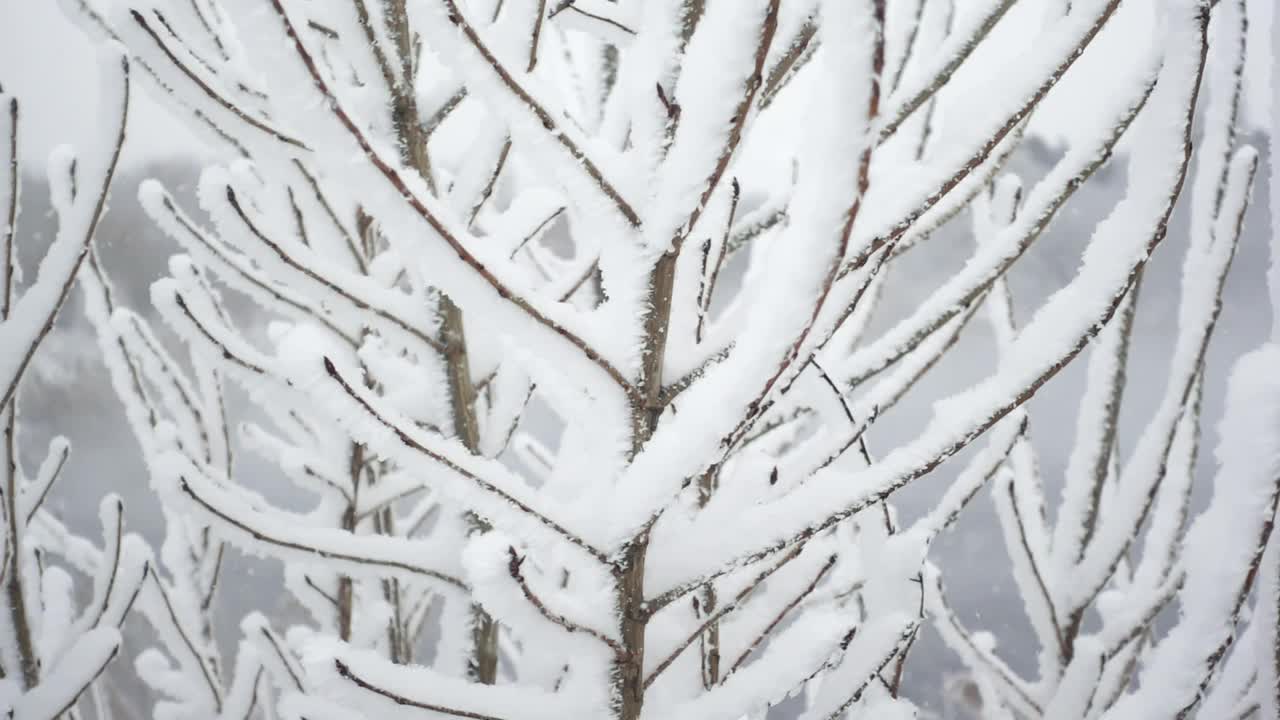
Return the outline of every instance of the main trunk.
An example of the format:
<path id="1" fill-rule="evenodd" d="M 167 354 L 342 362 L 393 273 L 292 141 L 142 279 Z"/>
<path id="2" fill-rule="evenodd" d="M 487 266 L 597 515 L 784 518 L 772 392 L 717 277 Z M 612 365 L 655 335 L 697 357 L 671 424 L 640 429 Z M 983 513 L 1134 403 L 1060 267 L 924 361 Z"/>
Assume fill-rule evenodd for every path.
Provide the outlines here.
<path id="1" fill-rule="evenodd" d="M 616 662 L 614 694 L 620 720 L 639 720 L 643 706 L 645 690 L 644 662 L 645 656 L 645 636 L 649 615 L 645 601 L 644 579 L 648 541 L 647 527 L 628 546 L 615 571 L 618 612 L 624 653 Z M 662 409 L 661 401 L 663 362 L 670 318 L 677 253 L 672 251 L 661 256 L 656 264 L 649 284 L 648 313 L 644 322 L 645 344 L 641 393 L 631 409 L 633 422 L 632 455 L 636 454 L 652 436 Z"/>
<path id="2" fill-rule="evenodd" d="M 405 0 L 383 0 L 383 12 L 389 36 L 395 46 L 395 61 L 401 83 L 391 84 L 392 116 L 403 161 L 415 169 L 423 178 L 432 193 L 436 191 L 427 144 L 414 94 L 416 67 L 414 40 L 410 34 Z M 471 453 L 477 453 L 479 446 L 479 430 L 475 410 L 476 390 L 471 378 L 461 310 L 447 297 L 442 297 L 440 304 L 445 360 L 452 419 L 457 437 Z M 496 679 L 498 659 L 498 624 L 478 605 L 473 605 L 471 611 L 472 655 L 467 665 L 473 681 L 492 685 Z M 473 530 L 483 532 L 489 528 L 479 517 L 469 516 Z M 384 57 L 382 67 L 389 80 L 397 74 Z M 371 28 L 366 27 L 374 53 L 380 53 Z M 362 11 L 362 21 L 368 22 L 369 14 Z M 357 8 L 363 9 L 363 0 Z"/>

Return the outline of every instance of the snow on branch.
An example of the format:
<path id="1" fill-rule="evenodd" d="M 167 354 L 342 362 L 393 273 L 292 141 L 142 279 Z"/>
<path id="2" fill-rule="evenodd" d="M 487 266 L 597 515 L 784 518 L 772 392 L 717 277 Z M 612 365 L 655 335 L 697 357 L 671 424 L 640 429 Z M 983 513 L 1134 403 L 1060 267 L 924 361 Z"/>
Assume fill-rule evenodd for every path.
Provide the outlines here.
<path id="1" fill-rule="evenodd" d="M 79 162 L 70 149 L 63 147 L 51 158 L 49 180 L 55 198 L 62 198 L 64 202 L 55 202 L 59 232 L 40 263 L 35 281 L 11 305 L 14 251 L 12 234 L 16 221 L 18 167 L 15 153 L 18 117 L 17 98 L 8 98 L 4 134 L 8 139 L 9 160 L 5 164 L 3 185 L 8 188 L 8 219 L 3 250 L 5 258 L 5 316 L 0 325 L 0 345 L 9 350 L 0 359 L 0 408 L 7 406 L 13 398 L 18 383 L 34 354 L 35 348 L 51 328 L 58 310 L 67 297 L 106 204 L 106 196 L 125 138 L 129 101 L 129 61 L 116 48 L 104 50 L 101 62 L 101 106 L 107 121 L 98 127 L 95 145 L 106 154 L 93 153 Z"/>
<path id="2" fill-rule="evenodd" d="M 104 265 L 91 254 L 81 282 L 99 346 L 165 512 L 165 541 L 138 599 L 157 642 L 137 660 L 158 717 L 745 718 L 797 696 L 805 720 L 916 716 L 912 649 L 928 624 L 937 629 L 992 718 L 1140 717 L 1149 700 L 1168 709 L 1265 707 L 1235 650 L 1276 511 L 1268 445 L 1241 418 L 1270 423 L 1264 349 L 1236 372 L 1219 472 L 1254 480 L 1217 484 L 1210 510 L 1192 520 L 1203 396 L 1214 388 L 1208 357 L 1259 160 L 1234 127 L 1242 94 L 1244 3 L 1082 1 L 1051 3 L 848 0 L 444 0 L 318 3 L 295 0 L 128 0 L 107 18 L 66 0 L 93 33 L 119 39 L 166 103 L 218 151 L 199 181 L 199 214 L 148 181 L 138 195 L 147 214 L 181 248 L 150 300 L 183 345 L 171 347 L 143 310 L 118 307 Z M 1014 663 L 951 605 L 955 569 L 931 554 L 931 544 L 980 508 L 985 493 L 1039 654 L 1032 668 Z M 1178 331 L 1158 407 L 1148 418 L 1126 408 L 1129 344 L 1175 212 L 1189 202 L 1191 242 L 1179 284 Z M 277 616 L 263 603 L 240 626 L 234 663 L 219 651 L 220 577 L 234 547 L 277 564 L 300 615 Z M 1118 183 L 1114 208 L 1086 229 L 1081 262 L 1055 290 L 1034 302 L 1011 282 L 1092 187 Z M 66 454 L 58 444 L 13 506 L 88 568 L 116 551 L 89 552 L 41 509 Z M 1033 115 L 1061 111 L 1060 95 L 1080 104 L 1077 133 L 1025 182 L 1005 169 L 1035 166 Z M 1076 437 L 1061 484 L 1039 462 L 1048 422 L 1075 412 Z M 1088 363 L 1078 408 L 1028 402 L 1074 361 Z M 73 215 L 100 178 L 63 158 L 54 206 Z M 972 387 L 945 382 L 958 354 L 994 349 Z M 904 426 L 900 413 L 913 404 L 933 403 L 927 422 Z M 907 486 L 928 504 L 901 516 L 894 503 Z M 114 597 L 115 575 L 96 575 L 95 596 Z M 1143 423 L 1136 444 L 1120 442 L 1130 417 Z M 1114 42 L 1134 26 L 1152 29 L 1143 42 Z M 1255 653 L 1275 636 L 1250 623 Z M 954 231 L 974 236 L 968 245 L 929 238 Z M 1105 171 L 1117 156 L 1128 165 L 1122 181 Z"/>
<path id="3" fill-rule="evenodd" d="M 6 677 L 0 692 L 0 710 L 15 718 L 50 719 L 76 713 L 87 695 L 101 699 L 104 670 L 121 649 L 121 628 L 149 574 L 149 559 L 141 539 L 124 531 L 124 503 L 116 496 L 103 497 L 98 514 L 103 526 L 102 547 L 70 533 L 44 533 L 44 526 L 56 524 L 45 501 L 62 476 L 72 448 L 64 437 L 54 437 L 35 473 L 20 460 L 25 439 L 20 385 L 42 342 L 48 337 L 86 255 L 106 205 L 107 194 L 125 139 L 130 93 L 130 62 L 119 46 L 111 45 L 100 51 L 101 89 L 97 146 L 79 157 L 66 145 L 52 153 L 47 166 L 51 198 L 59 230 L 40 261 L 36 277 L 18 292 L 23 279 L 19 266 L 20 107 L 17 98 L 0 93 L 0 134 L 4 139 L 0 161 L 0 210 L 5 224 L 0 239 L 0 433 L 0 512 L 3 516 L 3 559 L 0 575 L 5 600 L 0 615 L 0 668 Z M 90 581 L 87 603 L 76 601 L 87 594 L 71 571 Z"/>

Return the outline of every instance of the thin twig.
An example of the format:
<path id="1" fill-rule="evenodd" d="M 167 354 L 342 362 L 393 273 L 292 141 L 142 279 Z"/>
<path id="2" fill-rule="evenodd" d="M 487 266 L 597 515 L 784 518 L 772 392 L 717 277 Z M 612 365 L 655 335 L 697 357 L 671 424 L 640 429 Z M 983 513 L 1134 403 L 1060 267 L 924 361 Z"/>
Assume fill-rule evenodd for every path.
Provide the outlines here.
<path id="1" fill-rule="evenodd" d="M 525 558 L 518 555 L 514 547 L 509 547 L 508 571 L 512 579 L 516 582 L 527 601 L 545 618 L 570 633 L 582 633 L 590 636 L 602 642 L 620 656 L 626 654 L 626 650 L 618 641 L 599 631 L 574 622 L 565 616 L 550 610 L 546 605 L 532 590 L 524 577 L 521 569 Z"/>
<path id="2" fill-rule="evenodd" d="M 68 459 L 70 450 L 69 445 L 63 445 L 57 457 L 56 464 L 51 470 L 46 481 L 40 489 L 40 493 L 31 503 L 27 509 L 25 522 L 29 524 L 47 497 L 50 491 L 60 475 Z"/>
<path id="3" fill-rule="evenodd" d="M 165 607 L 169 620 L 196 664 L 199 668 L 212 697 L 216 709 L 221 712 L 223 700 L 221 691 L 215 679 L 215 673 L 209 666 L 207 658 L 197 649 L 193 640 L 180 620 L 169 594 L 157 573 L 151 572 L 149 576 Z"/>
<path id="4" fill-rule="evenodd" d="M 504 141 L 493 170 L 481 191 L 479 198 L 473 204 L 469 214 L 467 227 L 470 229 L 474 224 L 484 204 L 490 197 L 506 164 L 512 145 L 511 138 L 507 137 Z"/>
<path id="5" fill-rule="evenodd" d="M 342 660 L 334 658 L 334 664 L 339 675 L 364 690 L 385 698 L 402 707 L 411 707 L 435 713 L 464 718 L 471 720 L 506 720 L 502 717 L 418 701 L 384 688 L 379 687 L 355 674 Z"/>
<path id="6" fill-rule="evenodd" d="M 883 143 L 896 132 L 907 119 L 921 106 L 947 85 L 953 75 L 964 63 L 988 36 L 995 26 L 1017 0 L 1001 0 L 982 20 L 974 34 L 968 38 L 957 54 L 950 59 L 928 85 L 902 103 L 898 110 L 881 127 L 879 133 L 879 142 Z M 1103 14 L 1103 22 L 1108 18 L 1116 3 L 1113 3 L 1110 9 Z"/>
<path id="7" fill-rule="evenodd" d="M 560 206 L 547 217 L 540 222 L 533 230 L 526 234 L 510 253 L 509 259 L 514 259 L 516 254 L 535 238 L 567 209 L 565 206 Z M 481 384 L 477 384 L 477 390 L 481 388 Z"/>
<path id="8" fill-rule="evenodd" d="M 535 69 L 538 58 L 539 41 L 546 16 L 546 8 L 547 0 L 538 0 L 538 2 L 530 46 L 528 64 L 526 68 L 526 73 L 532 73 Z"/>
<path id="9" fill-rule="evenodd" d="M 583 10 L 577 6 L 574 0 L 565 0 L 550 12 L 548 18 L 553 19 L 563 11 L 571 11 L 592 21 L 601 23 L 631 36 L 637 36 L 637 31 L 615 19 Z"/>
<path id="10" fill-rule="evenodd" d="M 825 575 L 834 565 L 838 557 L 833 553 L 822 566 L 808 585 L 779 611 L 760 633 L 755 638 L 739 655 L 729 669 L 728 675 L 732 675 L 760 645 L 777 627 L 789 613 L 814 591 Z"/>
<path id="11" fill-rule="evenodd" d="M 469 587 L 462 580 L 435 570 L 397 560 L 374 558 L 349 553 L 326 550 L 306 545 L 273 535 L 245 523 L 223 511 L 195 492 L 185 477 L 179 477 L 179 489 L 204 511 L 221 522 L 242 532 L 257 541 L 283 549 L 312 554 L 320 558 L 397 571 L 428 578 L 465 590 Z"/>

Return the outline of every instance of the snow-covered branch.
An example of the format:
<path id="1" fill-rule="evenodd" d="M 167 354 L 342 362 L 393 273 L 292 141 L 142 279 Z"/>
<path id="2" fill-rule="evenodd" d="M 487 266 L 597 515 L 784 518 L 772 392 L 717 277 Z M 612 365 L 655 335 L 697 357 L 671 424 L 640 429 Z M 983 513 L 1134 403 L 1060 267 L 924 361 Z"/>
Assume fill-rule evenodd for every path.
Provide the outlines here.
<path id="1" fill-rule="evenodd" d="M 124 504 L 114 495 L 102 499 L 99 515 L 103 530 L 102 548 L 69 533 L 43 533 L 43 525 L 56 524 L 45 504 L 68 459 L 71 448 L 64 437 L 54 438 L 40 467 L 33 473 L 20 461 L 23 420 L 20 385 L 70 291 L 105 208 L 108 189 L 124 142 L 130 95 L 130 61 L 118 46 L 101 50 L 102 88 L 98 145 L 80 157 L 64 145 L 49 158 L 49 181 L 59 231 L 41 259 L 36 277 L 19 293 L 19 170 L 20 111 L 17 98 L 0 93 L 0 106 L 5 109 L 0 134 L 5 140 L 0 157 L 0 207 L 6 221 L 0 239 L 0 377 L 0 509 L 3 515 L 3 602 L 0 611 L 0 710 L 13 718 L 47 719 L 75 715 L 85 693 L 101 698 L 99 681 L 122 644 L 120 629 L 151 570 L 141 538 L 124 532 Z M 76 580 L 73 570 L 91 583 L 88 601 L 78 608 Z"/>
<path id="2" fill-rule="evenodd" d="M 128 0 L 108 18 L 67 0 L 93 32 L 122 40 L 162 101 L 207 136 L 218 155 L 199 181 L 199 214 L 150 181 L 139 192 L 145 211 L 182 249 L 150 298 L 187 353 L 169 347 L 140 310 L 117 307 L 103 266 L 91 255 L 83 281 L 87 313 L 168 518 L 165 548 L 140 598 L 159 645 L 138 661 L 163 717 L 454 717 L 749 718 L 802 693 L 805 718 L 913 717 L 908 679 L 916 637 L 931 622 L 968 669 L 991 717 L 1080 718 L 1135 711 L 1149 694 L 1176 711 L 1209 696 L 1213 707 L 1252 707 L 1258 681 L 1218 669 L 1244 613 L 1275 513 L 1268 446 L 1226 434 L 1221 472 L 1255 477 L 1247 489 L 1217 485 L 1210 510 L 1191 520 L 1208 354 L 1259 161 L 1238 130 L 1245 3 L 819 0 L 352 0 Z M 991 636 L 961 621 L 943 587 L 952 572 L 929 549 L 988 493 L 1039 651 L 1034 675 L 1000 657 Z M 1178 329 L 1159 404 L 1131 449 L 1119 437 L 1140 288 L 1187 201 L 1191 241 L 1180 282 Z M 267 613 L 246 620 L 234 665 L 218 655 L 212 608 L 226 546 L 276 561 L 305 619 L 278 635 Z M 1056 291 L 1033 299 L 1010 281 L 1092 185 L 1113 182 L 1116 157 L 1128 164 L 1117 203 L 1087 234 L 1081 263 Z M 1056 497 L 1038 457 L 1046 430 L 1031 399 L 1074 361 L 1088 364 L 1072 453 Z M 1063 94 L 1082 106 L 1065 148 L 1027 181 L 1008 172 Z M 993 358 L 972 388 L 939 392 L 932 381 L 966 345 L 990 342 Z M 297 501 L 273 503 L 231 449 L 262 455 Z M 930 506 L 908 523 L 897 516 L 896 493 L 935 478 Z M 1269 422 L 1269 390 L 1249 400 L 1240 372 L 1229 415 Z M 63 457 L 56 446 L 19 506 L 34 515 Z M 934 400 L 932 418 L 893 434 L 894 417 L 915 400 Z M 969 255 L 935 283 L 917 269 L 943 265 L 958 247 Z M 252 411 L 228 410 L 224 380 L 246 391 Z M 938 249 L 941 233 L 971 232 L 973 245 Z M 1184 548 L 1190 540 L 1221 552 L 1220 568 Z M 1156 619 L 1173 606 L 1185 615 L 1167 636 Z M 1142 42 L 1114 42 L 1134 26 L 1154 29 Z"/>

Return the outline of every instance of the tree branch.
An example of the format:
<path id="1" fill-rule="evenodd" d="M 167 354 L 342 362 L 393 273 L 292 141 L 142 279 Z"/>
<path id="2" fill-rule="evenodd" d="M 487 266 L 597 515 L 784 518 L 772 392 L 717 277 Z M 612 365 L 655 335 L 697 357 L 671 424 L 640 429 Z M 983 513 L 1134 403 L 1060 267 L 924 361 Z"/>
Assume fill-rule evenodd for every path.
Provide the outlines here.
<path id="1" fill-rule="evenodd" d="M 578 547 L 603 564 L 609 564 L 609 559 L 604 553 L 590 545 L 583 539 L 513 495 L 437 451 L 428 448 L 416 440 L 405 430 L 394 424 L 371 406 L 366 398 L 355 390 L 342 375 L 330 359 L 326 357 L 324 363 L 326 371 L 352 401 L 367 415 L 384 428 L 392 432 L 402 445 L 430 459 L 469 481 L 484 492 L 498 497 L 573 545 Z"/>
<path id="2" fill-rule="evenodd" d="M 590 636 L 605 644 L 618 656 L 625 656 L 627 651 L 618 641 L 597 630 L 583 626 L 558 613 L 551 611 L 542 600 L 535 595 L 524 577 L 521 569 L 525 558 L 518 555 L 514 547 L 508 547 L 509 556 L 508 571 L 512 579 L 516 582 L 527 601 L 545 618 L 570 633 L 582 633 Z"/>

